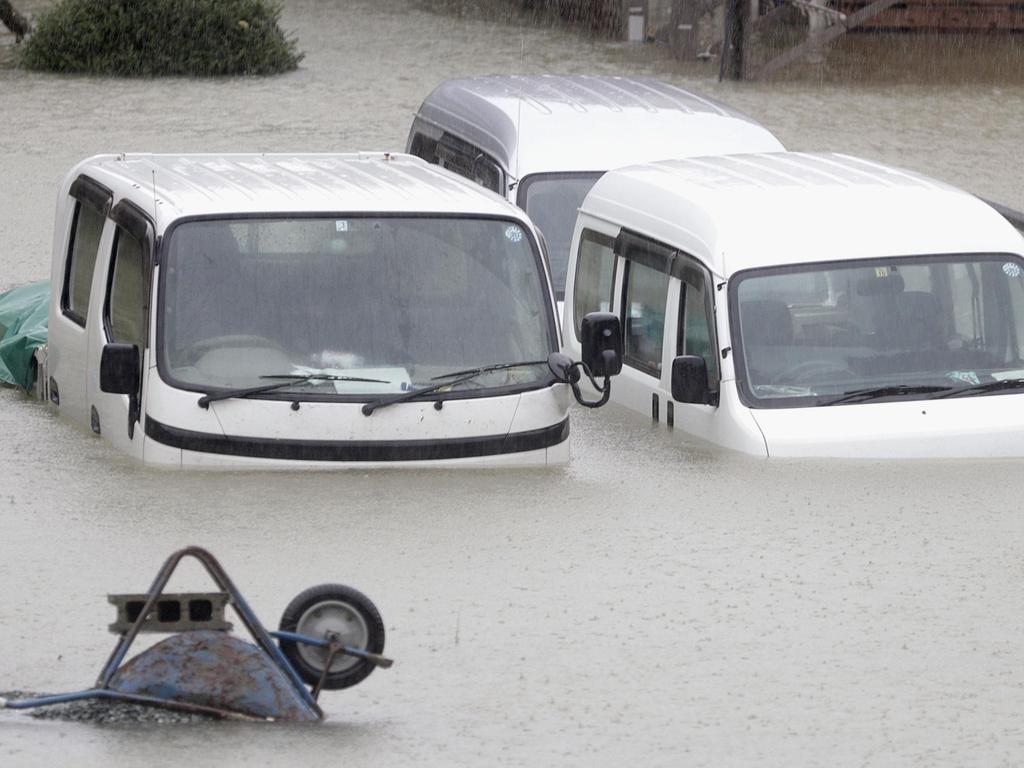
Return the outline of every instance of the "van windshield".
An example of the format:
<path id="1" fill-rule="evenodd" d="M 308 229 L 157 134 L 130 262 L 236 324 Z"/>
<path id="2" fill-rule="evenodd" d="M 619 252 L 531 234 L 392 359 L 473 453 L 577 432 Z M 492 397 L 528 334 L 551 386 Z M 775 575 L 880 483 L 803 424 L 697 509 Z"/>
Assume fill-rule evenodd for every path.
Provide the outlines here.
<path id="1" fill-rule="evenodd" d="M 562 301 L 564 297 L 571 242 L 578 211 L 587 194 L 602 174 L 601 172 L 580 173 L 546 173 L 529 175 L 521 182 L 518 193 L 518 205 L 523 208 L 543 234 L 547 243 L 553 282 L 557 300 Z"/>
<path id="2" fill-rule="evenodd" d="M 399 393 L 438 383 L 432 378 L 465 369 L 544 359 L 558 347 L 535 239 L 514 221 L 478 218 L 352 216 L 323 218 L 260 218 L 186 222 L 172 229 L 162 262 L 161 308 L 158 346 L 161 374 L 170 384 L 197 391 L 257 387 L 294 376 L 294 384 L 256 396 L 272 398 L 312 392 L 329 398 Z M 549 384 L 552 376 L 544 365 L 495 369 L 452 388 L 466 391 L 526 388 Z"/>
<path id="3" fill-rule="evenodd" d="M 1014 391 L 1010 384 L 1024 378 L 1024 262 L 1018 255 L 978 254 L 860 261 L 745 272 L 730 285 L 731 327 L 739 328 L 737 378 L 742 400 L 752 407 L 798 407 L 884 400 L 931 398 L 964 394 L 995 394 Z"/>

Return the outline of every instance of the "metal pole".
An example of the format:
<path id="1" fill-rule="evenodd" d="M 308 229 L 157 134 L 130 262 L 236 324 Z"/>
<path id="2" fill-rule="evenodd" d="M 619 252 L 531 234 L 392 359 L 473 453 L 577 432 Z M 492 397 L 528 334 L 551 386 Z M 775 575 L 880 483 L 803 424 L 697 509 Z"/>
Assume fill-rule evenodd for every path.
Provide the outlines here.
<path id="1" fill-rule="evenodd" d="M 723 43 L 719 77 L 720 81 L 726 79 L 737 81 L 744 78 L 744 50 L 746 46 L 746 13 L 743 6 L 743 0 L 726 0 L 727 4 L 725 16 Z"/>

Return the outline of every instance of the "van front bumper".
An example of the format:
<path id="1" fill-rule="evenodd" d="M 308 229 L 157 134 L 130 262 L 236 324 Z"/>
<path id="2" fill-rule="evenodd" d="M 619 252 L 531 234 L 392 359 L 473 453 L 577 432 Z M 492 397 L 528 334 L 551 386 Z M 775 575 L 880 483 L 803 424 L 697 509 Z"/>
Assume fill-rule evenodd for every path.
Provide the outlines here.
<path id="1" fill-rule="evenodd" d="M 147 442 L 144 460 L 156 459 L 155 463 L 178 463 L 169 459 L 180 451 L 180 465 L 225 465 L 236 466 L 276 464 L 282 466 L 312 465 L 323 466 L 353 465 L 362 467 L 376 465 L 412 464 L 421 465 L 478 464 L 490 466 L 544 465 L 568 459 L 569 418 L 543 428 L 505 434 L 432 439 L 398 440 L 315 440 L 270 438 L 213 434 L 177 428 L 147 416 L 145 423 Z"/>

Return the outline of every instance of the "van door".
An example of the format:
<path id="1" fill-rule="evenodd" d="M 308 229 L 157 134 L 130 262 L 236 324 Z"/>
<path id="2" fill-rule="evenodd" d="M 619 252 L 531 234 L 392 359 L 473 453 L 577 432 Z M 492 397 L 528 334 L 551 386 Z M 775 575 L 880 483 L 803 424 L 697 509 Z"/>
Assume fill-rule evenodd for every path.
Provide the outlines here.
<path id="1" fill-rule="evenodd" d="M 567 339 L 572 338 L 578 355 L 581 329 L 583 317 L 590 312 L 614 312 L 615 282 L 618 258 L 615 252 L 615 238 L 584 225 L 581 231 L 574 266 L 570 260 L 570 268 L 574 267 L 574 274 L 568 277 L 566 295 L 567 305 L 560 320 L 563 325 L 563 334 Z"/>
<path id="2" fill-rule="evenodd" d="M 665 245 L 623 230 L 616 239 L 615 251 L 623 260 L 620 309 L 623 332 L 623 369 L 613 384 L 612 399 L 640 413 L 648 413 L 654 421 L 662 421 L 664 405 L 669 398 L 667 370 L 671 367 L 671 350 L 666 344 L 666 329 L 674 326 L 678 282 L 671 279 L 671 268 L 676 251 Z"/>
<path id="3" fill-rule="evenodd" d="M 689 255 L 667 245 L 623 230 L 615 241 L 615 250 L 623 260 L 620 309 L 624 338 L 623 371 L 614 383 L 612 399 L 638 412 L 650 414 L 652 420 L 708 439 L 712 432 L 718 400 L 720 369 L 715 331 L 712 275 L 703 264 Z M 672 361 L 678 355 L 696 355 L 704 358 L 708 373 L 708 397 L 706 403 L 676 403 L 671 396 Z"/>
<path id="4" fill-rule="evenodd" d="M 115 226 L 109 258 L 106 265 L 101 331 L 93 335 L 89 358 L 90 376 L 90 396 L 102 434 L 118 447 L 141 459 L 144 437 L 143 422 L 146 373 L 149 368 L 151 328 L 151 281 L 154 237 L 152 225 L 139 208 L 123 200 L 112 211 Z M 138 347 L 140 355 L 139 385 L 137 391 L 131 395 L 107 393 L 100 390 L 99 369 L 104 345 L 111 342 L 132 344 Z"/>
<path id="5" fill-rule="evenodd" d="M 69 188 L 70 201 L 69 218 L 63 246 L 63 261 L 58 261 L 52 277 L 53 304 L 48 327 L 48 371 L 50 378 L 50 398 L 64 416 L 85 426 L 89 425 L 90 417 L 87 388 L 88 332 L 92 324 L 90 308 L 94 308 L 94 272 L 106 228 L 107 243 L 110 235 L 107 218 L 112 196 L 109 189 L 82 175 Z"/>
<path id="6" fill-rule="evenodd" d="M 678 290 L 678 296 L 671 299 L 676 303 L 675 323 L 667 346 L 675 351 L 673 357 L 681 355 L 695 355 L 704 359 L 707 371 L 708 387 L 707 401 L 703 403 L 682 403 L 669 400 L 666 406 L 665 423 L 671 428 L 679 429 L 702 438 L 712 440 L 716 425 L 714 418 L 719 400 L 721 369 L 716 331 L 713 278 L 709 270 L 696 259 L 682 252 L 677 252 L 671 268 Z M 667 370 L 667 378 L 669 397 L 671 392 L 671 361 Z"/>

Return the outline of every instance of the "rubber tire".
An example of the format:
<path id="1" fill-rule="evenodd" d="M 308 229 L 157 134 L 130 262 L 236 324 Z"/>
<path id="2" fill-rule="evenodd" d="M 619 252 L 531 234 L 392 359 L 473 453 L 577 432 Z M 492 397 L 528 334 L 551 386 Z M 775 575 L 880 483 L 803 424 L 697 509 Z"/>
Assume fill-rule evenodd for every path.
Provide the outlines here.
<path id="1" fill-rule="evenodd" d="M 282 615 L 279 627 L 282 631 L 295 632 L 300 618 L 317 604 L 323 602 L 344 602 L 358 613 L 366 623 L 368 638 L 366 650 L 376 654 L 383 653 L 385 638 L 385 628 L 380 613 L 370 599 L 356 589 L 340 584 L 322 584 L 308 588 L 296 596 L 288 605 Z M 368 661 L 361 660 L 356 664 L 343 670 L 327 675 L 324 681 L 323 689 L 338 690 L 354 686 L 366 678 L 376 667 Z M 320 682 L 322 670 L 311 666 L 300 653 L 295 641 L 280 639 L 278 645 L 301 678 L 309 685 L 314 686 Z"/>

